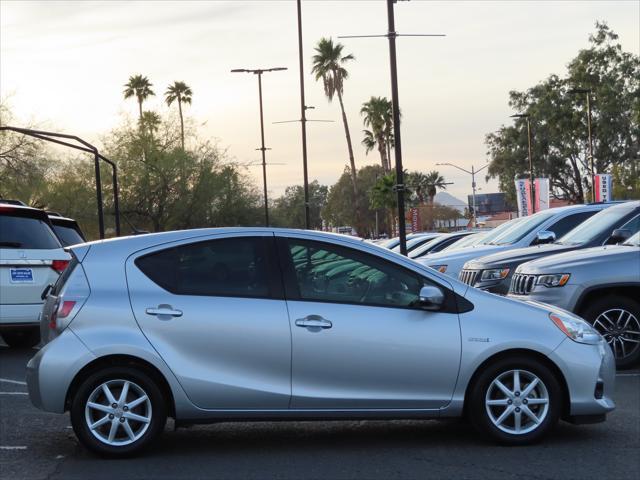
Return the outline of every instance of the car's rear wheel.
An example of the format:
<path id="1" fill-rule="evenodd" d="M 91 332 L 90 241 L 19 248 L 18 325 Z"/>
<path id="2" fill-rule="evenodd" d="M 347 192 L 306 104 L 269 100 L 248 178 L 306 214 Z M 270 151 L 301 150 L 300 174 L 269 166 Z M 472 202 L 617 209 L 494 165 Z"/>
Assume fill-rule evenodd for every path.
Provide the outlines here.
<path id="1" fill-rule="evenodd" d="M 36 328 L 23 328 L 19 329 L 14 329 L 2 332 L 2 337 L 9 347 L 19 348 L 29 348 L 37 345 L 40 341 L 40 331 Z"/>
<path id="2" fill-rule="evenodd" d="M 498 442 L 510 445 L 523 445 L 538 441 L 556 425 L 559 417 L 562 403 L 562 391 L 558 382 L 553 373 L 543 364 L 531 358 L 525 357 L 503 358 L 484 369 L 476 379 L 470 391 L 468 414 L 473 424 L 481 433 L 489 435 Z"/>
<path id="3" fill-rule="evenodd" d="M 71 419 L 74 431 L 83 445 L 98 454 L 108 456 L 130 456 L 145 448 L 160 435 L 166 422 L 167 406 L 160 390 L 154 380 L 143 371 L 128 367 L 110 367 L 92 374 L 82 382 L 72 400 L 71 411 Z"/>
<path id="4" fill-rule="evenodd" d="M 601 333 L 612 349 L 616 360 L 616 366 L 622 369 L 631 367 L 640 361 L 640 302 L 618 295 L 610 295 L 590 303 L 582 312 L 582 316 L 589 322 Z"/>

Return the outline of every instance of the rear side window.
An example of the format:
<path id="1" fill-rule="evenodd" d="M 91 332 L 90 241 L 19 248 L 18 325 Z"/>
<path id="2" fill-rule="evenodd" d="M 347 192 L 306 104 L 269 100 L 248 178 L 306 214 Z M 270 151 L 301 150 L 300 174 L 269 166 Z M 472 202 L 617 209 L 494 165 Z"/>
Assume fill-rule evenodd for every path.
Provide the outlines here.
<path id="1" fill-rule="evenodd" d="M 64 246 L 75 245 L 75 244 L 84 243 L 85 241 L 74 228 L 60 225 L 55 225 L 54 223 L 53 227 L 56 234 Z"/>
<path id="2" fill-rule="evenodd" d="M 563 236 L 567 233 L 572 230 L 583 222 L 597 213 L 599 213 L 595 211 L 588 212 L 584 212 L 578 213 L 564 217 L 548 228 L 548 230 L 554 232 L 557 239 L 561 238 Z"/>
<path id="3" fill-rule="evenodd" d="M 54 249 L 61 248 L 60 243 L 47 223 L 40 219 L 20 216 L 4 215 L 0 215 L 0 248 L 33 249 Z"/>
<path id="4" fill-rule="evenodd" d="M 136 259 L 135 263 L 140 270 L 155 283 L 169 292 L 180 295 L 223 296 L 268 298 L 272 295 L 269 283 L 269 270 L 268 253 L 265 239 L 261 237 L 239 237 L 187 244 L 153 253 Z"/>

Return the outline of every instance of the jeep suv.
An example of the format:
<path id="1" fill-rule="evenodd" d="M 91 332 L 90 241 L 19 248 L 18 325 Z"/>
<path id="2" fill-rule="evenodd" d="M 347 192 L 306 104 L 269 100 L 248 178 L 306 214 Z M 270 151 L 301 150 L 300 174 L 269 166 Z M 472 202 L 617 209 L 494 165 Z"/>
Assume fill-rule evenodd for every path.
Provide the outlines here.
<path id="1" fill-rule="evenodd" d="M 41 295 L 47 286 L 54 283 L 69 263 L 70 257 L 63 249 L 60 242 L 54 233 L 53 228 L 47 215 L 43 210 L 2 202 L 0 206 L 0 334 L 9 346 L 24 347 L 36 345 L 39 341 L 39 317 L 43 302 Z"/>
<path id="2" fill-rule="evenodd" d="M 613 350 L 618 368 L 628 368 L 640 360 L 640 231 L 621 244 L 596 247 L 549 256 L 520 265 L 512 279 L 509 297 L 525 300 L 542 302 L 558 306 L 581 316 L 595 327 L 607 341 Z"/>
<path id="3" fill-rule="evenodd" d="M 520 264 L 546 256 L 569 251 L 623 242 L 640 229 L 640 201 L 617 204 L 603 210 L 586 220 L 554 243 L 544 244 L 512 250 L 489 255 L 472 260 L 465 264 L 459 278 L 472 286 L 498 294 L 507 294 L 514 271 Z M 538 238 L 554 238 L 544 232 L 540 232 Z"/>

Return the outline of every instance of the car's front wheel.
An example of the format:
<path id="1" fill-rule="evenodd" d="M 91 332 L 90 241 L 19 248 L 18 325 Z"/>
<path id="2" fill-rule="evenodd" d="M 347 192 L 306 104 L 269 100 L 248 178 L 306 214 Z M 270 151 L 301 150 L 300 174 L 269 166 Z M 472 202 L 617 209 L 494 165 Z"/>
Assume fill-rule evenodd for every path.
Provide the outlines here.
<path id="1" fill-rule="evenodd" d="M 558 382 L 553 373 L 543 364 L 527 357 L 502 359 L 489 366 L 480 373 L 471 389 L 470 393 L 468 413 L 473 424 L 480 432 L 489 435 L 498 442 L 511 445 L 523 445 L 538 441 L 556 425 L 559 419 L 562 402 L 562 391 Z"/>
<path id="2" fill-rule="evenodd" d="M 84 380 L 77 390 L 71 404 L 71 420 L 74 431 L 82 444 L 89 449 L 101 455 L 110 456 L 130 456 L 145 448 L 160 435 L 166 422 L 167 406 L 160 390 L 154 380 L 141 370 L 128 367 L 110 367 L 94 373 Z"/>

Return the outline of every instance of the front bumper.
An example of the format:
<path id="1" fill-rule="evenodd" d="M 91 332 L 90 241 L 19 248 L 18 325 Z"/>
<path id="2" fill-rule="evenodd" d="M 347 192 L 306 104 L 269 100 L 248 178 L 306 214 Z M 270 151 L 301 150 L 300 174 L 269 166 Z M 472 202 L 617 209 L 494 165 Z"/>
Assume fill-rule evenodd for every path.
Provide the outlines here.
<path id="1" fill-rule="evenodd" d="M 569 397 L 569 420 L 573 417 L 591 418 L 600 418 L 615 408 L 615 404 L 612 398 L 615 386 L 615 360 L 611 349 L 603 339 L 598 345 L 581 344 L 567 338 L 550 354 L 550 358 L 561 370 L 566 381 Z"/>
<path id="2" fill-rule="evenodd" d="M 30 399 L 33 405 L 42 410 L 58 413 L 63 413 L 65 409 L 65 402 L 68 389 L 74 377 L 81 368 L 91 362 L 95 357 L 79 339 L 70 328 L 66 328 L 54 341 L 47 344 L 36 353 L 27 364 L 26 375 L 26 381 Z"/>
<path id="3" fill-rule="evenodd" d="M 562 287 L 553 287 L 551 288 L 539 285 L 535 286 L 533 290 L 527 295 L 517 295 L 512 293 L 508 293 L 508 297 L 524 301 L 534 301 L 553 305 L 574 313 L 580 295 L 584 288 L 579 285 L 573 285 L 569 283 Z"/>

